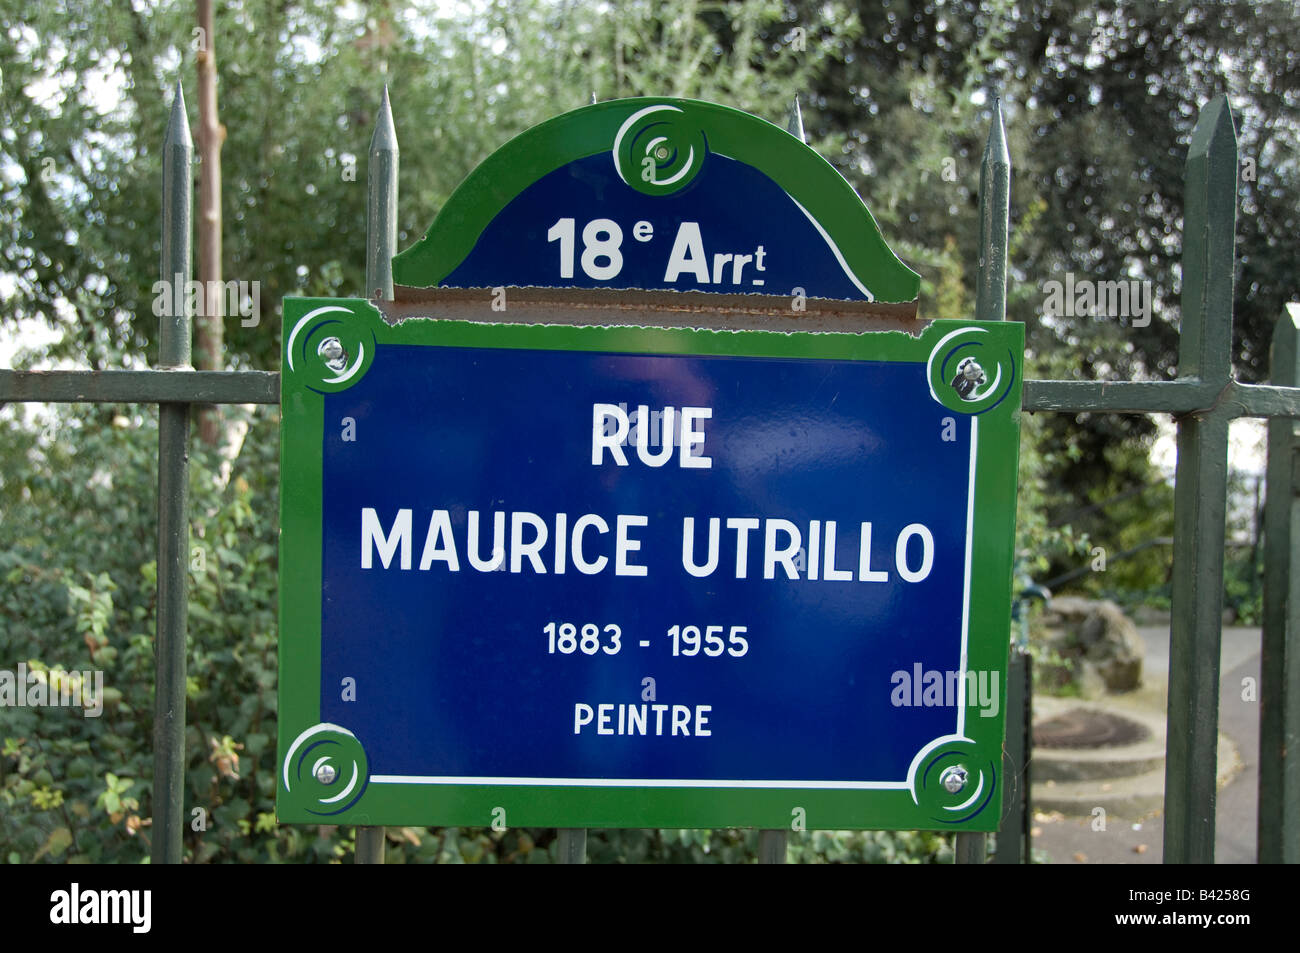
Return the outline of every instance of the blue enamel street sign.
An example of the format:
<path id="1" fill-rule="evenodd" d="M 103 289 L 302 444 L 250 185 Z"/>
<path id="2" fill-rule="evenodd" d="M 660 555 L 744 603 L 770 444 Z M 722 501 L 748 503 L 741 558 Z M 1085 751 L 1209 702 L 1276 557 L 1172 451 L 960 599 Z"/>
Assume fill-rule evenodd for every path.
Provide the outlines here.
<path id="1" fill-rule="evenodd" d="M 299 822 L 596 827 L 620 826 L 995 829 L 999 815 L 1022 338 L 1021 326 L 937 321 L 915 336 L 489 325 L 417 319 L 390 326 L 366 302 L 289 299 L 285 311 L 280 819 Z"/>
<path id="2" fill-rule="evenodd" d="M 919 278 L 890 251 L 865 205 L 828 162 L 781 128 L 732 109 L 679 99 L 636 99 L 590 105 L 526 131 L 485 160 L 449 198 L 426 236 L 392 260 L 400 308 L 390 323 L 363 300 L 286 299 L 282 383 L 280 690 L 277 816 L 284 822 L 378 825 L 839 828 L 995 830 L 999 818 L 1023 337 L 1020 325 L 915 320 Z M 714 294 L 771 296 L 733 306 L 771 317 L 790 333 L 625 327 L 631 293 L 655 292 L 656 306 L 708 312 Z M 803 303 L 835 298 L 914 332 L 814 333 L 803 330 Z M 432 288 L 455 288 L 462 302 L 483 291 L 505 325 L 450 320 Z M 508 287 L 627 290 L 528 313 Z"/>

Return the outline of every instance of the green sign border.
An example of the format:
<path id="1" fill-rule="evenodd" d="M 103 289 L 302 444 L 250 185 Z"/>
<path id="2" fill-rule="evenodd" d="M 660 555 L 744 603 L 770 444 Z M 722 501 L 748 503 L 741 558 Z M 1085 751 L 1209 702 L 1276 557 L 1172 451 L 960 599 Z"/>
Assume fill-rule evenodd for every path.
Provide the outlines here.
<path id="1" fill-rule="evenodd" d="M 485 324 L 417 319 L 390 326 L 373 306 L 359 299 L 285 299 L 282 362 L 280 608 L 277 816 L 284 823 L 380 825 L 632 828 L 711 828 L 724 827 L 994 831 L 998 828 L 1005 780 L 1002 776 L 1024 328 L 1020 323 L 932 322 L 917 338 L 903 332 L 825 333 Z M 324 394 L 346 388 L 372 369 L 377 344 L 865 361 L 929 362 L 932 392 L 941 376 L 930 359 L 943 346 L 949 364 L 962 347 L 987 345 L 982 364 L 999 393 L 966 403 L 954 394 L 935 392 L 952 414 L 974 413 L 980 420 L 975 479 L 978 504 L 973 514 L 967 667 L 998 674 L 998 716 L 985 718 L 968 706 L 964 741 L 940 745 L 915 790 L 883 790 L 366 784 L 364 754 L 345 730 L 330 741 L 359 759 L 364 793 L 343 813 L 321 814 L 311 792 L 287 786 L 285 759 L 301 735 L 320 723 L 320 659 L 322 463 Z M 976 805 L 957 811 L 974 787 L 950 795 L 936 781 L 946 765 L 962 763 L 976 779 L 996 778 Z M 328 369 L 315 347 L 327 335 L 339 337 L 351 361 L 342 372 Z M 989 355 L 1007 355 L 995 369 Z"/>
<path id="2" fill-rule="evenodd" d="M 732 108 L 694 100 L 670 98 L 630 98 L 589 105 L 551 119 L 518 135 L 479 164 L 450 197 L 423 238 L 392 259 L 394 282 L 409 287 L 437 287 L 469 255 L 482 232 L 515 197 L 535 181 L 570 162 L 612 150 L 620 127 L 640 109 L 663 104 L 681 111 L 675 126 L 706 132 L 709 150 L 742 161 L 764 173 L 807 210 L 838 246 L 848 266 L 879 302 L 913 302 L 919 297 L 920 277 L 897 258 L 885 241 L 872 214 L 852 187 L 829 163 L 799 139 L 768 121 Z"/>

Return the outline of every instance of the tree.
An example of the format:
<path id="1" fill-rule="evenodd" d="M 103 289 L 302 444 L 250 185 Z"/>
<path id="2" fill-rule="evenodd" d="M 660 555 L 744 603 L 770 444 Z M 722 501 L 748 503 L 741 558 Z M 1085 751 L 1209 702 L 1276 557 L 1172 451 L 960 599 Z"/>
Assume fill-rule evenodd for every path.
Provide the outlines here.
<path id="1" fill-rule="evenodd" d="M 813 138 L 841 143 L 834 160 L 880 218 L 885 235 L 924 276 L 921 313 L 935 315 L 940 287 L 951 287 L 954 258 L 941 252 L 952 235 L 969 285 L 976 270 L 978 164 L 993 96 L 1003 96 L 1012 157 L 1012 244 L 1007 317 L 1026 323 L 1028 375 L 1069 379 L 1170 378 L 1176 373 L 1183 176 L 1188 140 L 1200 107 L 1218 92 L 1228 92 L 1238 118 L 1242 161 L 1234 341 L 1236 369 L 1245 381 L 1266 377 L 1268 345 L 1283 302 L 1300 296 L 1300 278 L 1291 266 L 1300 182 L 1295 159 L 1300 131 L 1300 76 L 1293 68 L 1291 37 L 1298 7 L 1293 2 L 1201 4 L 1147 0 L 1097 5 L 1070 0 L 982 3 L 959 0 L 885 0 L 864 16 L 864 30 L 819 75 L 803 114 Z M 1095 414 L 1049 415 L 1037 424 L 1048 520 L 1058 520 L 1082 498 L 1094 500 L 1155 478 L 1142 451 L 1155 434 L 1150 417 Z M 1045 283 L 1069 275 L 1094 281 L 1129 279 L 1148 282 L 1153 298 L 1149 325 L 1131 316 L 1050 316 Z M 817 24 L 817 4 L 795 2 L 790 22 Z M 1113 524 L 1097 528 L 1104 535 L 1122 529 Z"/>

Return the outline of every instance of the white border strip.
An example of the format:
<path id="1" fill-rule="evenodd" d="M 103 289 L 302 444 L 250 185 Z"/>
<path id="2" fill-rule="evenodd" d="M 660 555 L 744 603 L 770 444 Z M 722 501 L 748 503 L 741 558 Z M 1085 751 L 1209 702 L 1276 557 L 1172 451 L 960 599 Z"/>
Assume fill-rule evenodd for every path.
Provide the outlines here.
<path id="1" fill-rule="evenodd" d="M 875 301 L 874 295 L 859 279 L 849 266 L 838 247 L 823 227 L 800 203 L 787 193 L 787 195 L 793 203 L 808 219 L 814 226 L 829 247 L 845 274 L 864 296 L 869 301 Z"/>
<path id="2" fill-rule="evenodd" d="M 804 214 L 821 236 L 833 254 L 844 273 L 865 297 L 867 301 L 875 302 L 874 295 L 862 282 L 849 266 L 841 251 L 817 219 L 810 214 L 806 208 L 787 192 L 782 189 L 787 198 Z M 720 152 L 713 153 L 737 161 L 744 161 Z"/>
<path id="3" fill-rule="evenodd" d="M 907 790 L 909 785 L 907 781 L 895 782 L 751 780 L 690 779 L 686 780 L 656 779 L 530 778 L 508 777 L 459 777 L 376 775 L 370 779 L 373 784 L 391 784 L 398 783 L 440 785 L 472 784 L 478 785 L 532 786 L 627 787 L 682 788 L 732 788 L 777 789 L 784 788 L 807 789 L 888 789 Z"/>
<path id="4" fill-rule="evenodd" d="M 965 737 L 964 727 L 966 710 L 966 687 L 967 655 L 969 631 L 971 577 L 972 560 L 976 469 L 978 438 L 978 415 L 971 415 L 970 460 L 968 482 L 968 506 L 966 532 L 965 565 L 965 576 L 963 596 L 959 686 L 957 703 L 958 707 L 957 734 Z"/>

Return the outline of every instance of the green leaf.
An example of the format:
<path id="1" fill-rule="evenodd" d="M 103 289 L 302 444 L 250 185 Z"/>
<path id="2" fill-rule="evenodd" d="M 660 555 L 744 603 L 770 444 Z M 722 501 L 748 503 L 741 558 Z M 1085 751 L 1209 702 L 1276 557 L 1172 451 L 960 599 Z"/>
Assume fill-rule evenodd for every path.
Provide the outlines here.
<path id="1" fill-rule="evenodd" d="M 60 827 L 52 831 L 45 843 L 34 856 L 33 860 L 38 860 L 47 853 L 56 858 L 62 855 L 72 843 L 72 834 L 68 827 Z"/>

